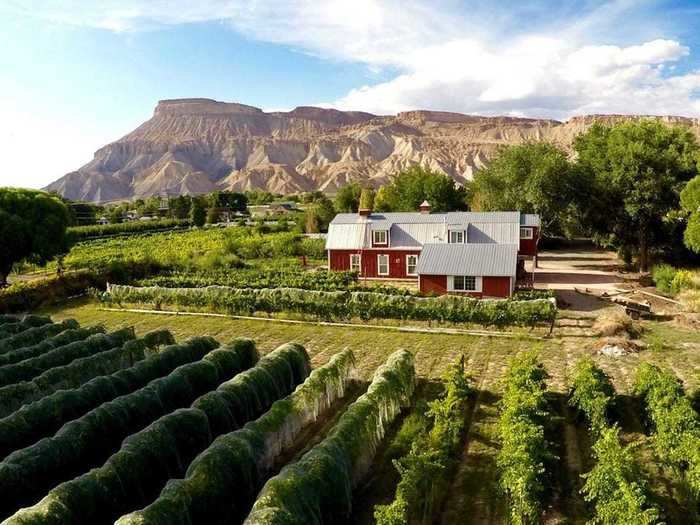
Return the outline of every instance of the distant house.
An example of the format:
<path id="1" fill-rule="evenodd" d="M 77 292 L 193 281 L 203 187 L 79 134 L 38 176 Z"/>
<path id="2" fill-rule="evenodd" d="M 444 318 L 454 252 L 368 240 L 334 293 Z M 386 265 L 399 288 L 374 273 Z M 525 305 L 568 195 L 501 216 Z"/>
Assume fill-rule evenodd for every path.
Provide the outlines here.
<path id="1" fill-rule="evenodd" d="M 524 260 L 536 259 L 540 228 L 540 216 L 516 212 L 465 212 L 431 213 L 429 203 L 423 202 L 419 212 L 397 213 L 373 213 L 369 210 L 362 210 L 357 214 L 338 214 L 330 224 L 326 244 L 329 268 L 338 271 L 356 270 L 365 279 L 416 279 L 421 293 L 461 293 L 481 297 L 508 297 L 513 293 L 519 273 L 524 271 Z"/>
<path id="2" fill-rule="evenodd" d="M 248 209 L 252 217 L 263 217 L 275 215 L 283 215 L 291 213 L 298 210 L 297 209 L 294 202 L 285 202 L 281 203 L 274 203 L 267 205 L 256 205 L 248 206 Z"/>

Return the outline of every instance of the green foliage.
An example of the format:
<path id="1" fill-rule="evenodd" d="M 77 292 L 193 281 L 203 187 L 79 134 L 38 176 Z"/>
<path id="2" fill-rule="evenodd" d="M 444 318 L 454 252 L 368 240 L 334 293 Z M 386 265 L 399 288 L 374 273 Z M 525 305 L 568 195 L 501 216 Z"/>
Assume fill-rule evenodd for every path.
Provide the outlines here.
<path id="1" fill-rule="evenodd" d="M 258 312 L 287 312 L 313 315 L 325 320 L 368 319 L 409 319 L 502 326 L 510 325 L 529 326 L 552 321 L 556 315 L 556 306 L 548 300 L 518 301 L 507 300 L 493 301 L 456 296 L 420 297 L 364 292 L 337 291 L 331 292 L 285 288 L 266 289 L 232 288 L 217 286 L 202 288 L 166 288 L 111 285 L 103 298 L 117 303 L 152 304 L 159 308 L 163 305 L 204 309 L 249 315 Z"/>
<path id="2" fill-rule="evenodd" d="M 697 253 L 700 253 L 700 212 L 694 212 L 689 218 L 687 227 L 684 234 L 684 241 L 686 246 L 691 250 Z"/>
<path id="3" fill-rule="evenodd" d="M 681 382 L 673 373 L 648 363 L 642 363 L 637 370 L 634 386 L 634 393 L 644 399 L 649 420 L 653 427 L 652 437 L 656 453 L 661 460 L 675 470 L 684 485 L 686 485 L 693 500 L 692 505 L 697 505 L 697 500 L 700 496 L 700 420 L 684 390 Z"/>
<path id="4" fill-rule="evenodd" d="M 355 365 L 353 352 L 346 350 L 335 355 L 326 365 L 311 372 L 310 376 L 287 398 L 276 401 L 266 413 L 256 420 L 246 424 L 243 429 L 220 436 L 190 464 L 184 479 L 170 481 L 156 500 L 144 509 L 123 517 L 116 523 L 120 525 L 137 524 L 142 525 L 168 523 L 172 525 L 195 523 L 221 524 L 242 521 L 249 510 L 259 489 L 273 466 L 276 457 L 291 446 L 304 428 L 324 415 L 336 399 L 343 396 Z"/>
<path id="5" fill-rule="evenodd" d="M 599 429 L 599 436 L 593 445 L 593 455 L 596 462 L 592 470 L 582 476 L 586 480 L 582 492 L 586 501 L 594 502 L 594 516 L 589 524 L 610 525 L 626 524 L 639 525 L 652 525 L 660 522 L 658 509 L 649 506 L 645 492 L 646 485 L 634 459 L 633 452 L 635 443 L 623 447 L 620 442 L 618 428 L 604 426 Z"/>
<path id="6" fill-rule="evenodd" d="M 205 225 L 206 219 L 206 209 L 203 204 L 199 198 L 192 198 L 190 206 L 189 219 L 192 225 L 197 227 L 201 227 Z"/>
<path id="7" fill-rule="evenodd" d="M 369 187 L 361 189 L 363 190 L 360 196 L 359 207 L 361 209 L 367 209 L 372 210 L 374 206 L 375 193 L 374 189 Z"/>
<path id="8" fill-rule="evenodd" d="M 239 288 L 298 288 L 310 290 L 323 290 L 330 291 L 350 289 L 356 287 L 358 278 L 356 272 L 306 271 L 299 267 L 291 267 L 287 269 L 262 269 L 250 268 L 234 271 L 180 272 L 171 272 L 138 281 L 137 286 L 155 286 L 169 288 L 198 288 L 217 285 Z"/>
<path id="9" fill-rule="evenodd" d="M 338 189 L 334 199 L 334 204 L 335 210 L 339 213 L 348 213 L 357 212 L 360 202 L 360 198 L 362 189 L 358 182 L 354 182 L 345 185 Z"/>
<path id="10" fill-rule="evenodd" d="M 501 413 L 498 425 L 501 448 L 497 457 L 497 464 L 500 474 L 500 484 L 508 499 L 510 511 L 510 521 L 516 525 L 525 525 L 539 523 L 542 510 L 541 501 L 545 486 L 545 463 L 552 457 L 544 435 L 543 421 L 547 416 L 546 400 L 544 396 L 546 373 L 535 352 L 524 352 L 511 359 L 504 383 L 504 391 L 500 404 Z"/>
<path id="11" fill-rule="evenodd" d="M 614 388 L 607 374 L 595 364 L 591 358 L 587 357 L 578 361 L 575 368 L 569 403 L 583 413 L 589 422 L 594 437 L 598 436 L 602 430 L 608 426 L 608 412 L 615 395 Z"/>
<path id="12" fill-rule="evenodd" d="M 420 204 L 426 199 L 431 205 L 432 211 L 439 212 L 462 210 L 467 209 L 466 192 L 462 187 L 457 187 L 453 179 L 447 175 L 416 165 L 402 171 L 396 175 L 388 185 L 382 187 L 375 197 L 375 208 L 379 211 L 409 211 L 414 212 L 418 210 Z"/>
<path id="13" fill-rule="evenodd" d="M 309 451 L 299 461 L 286 465 L 279 474 L 268 481 L 261 490 L 251 512 L 245 521 L 247 525 L 276 523 L 281 525 L 303 523 L 309 525 L 341 521 L 349 517 L 352 504 L 352 489 L 365 474 L 388 427 L 402 408 L 408 404 L 415 388 L 415 373 L 413 356 L 409 352 L 401 350 L 390 356 L 386 363 L 377 369 L 367 392 L 355 401 L 343 414 L 324 440 Z"/>
<path id="14" fill-rule="evenodd" d="M 423 430 L 413 442 L 409 454 L 393 462 L 401 477 L 394 499 L 389 505 L 376 505 L 374 515 L 377 525 L 407 525 L 411 523 L 432 523 L 435 509 L 439 507 L 440 498 L 446 491 L 447 474 L 454 462 L 454 453 L 460 443 L 464 424 L 464 407 L 471 390 L 464 368 L 464 356 L 459 363 L 452 366 L 444 378 L 445 391 L 438 399 L 430 403 L 427 416 L 433 427 L 429 431 Z"/>
<path id="15" fill-rule="evenodd" d="M 538 213 L 543 221 L 543 230 L 550 234 L 560 234 L 577 233 L 569 226 L 576 223 L 577 210 L 576 201 L 579 194 L 579 186 L 583 182 L 567 159 L 566 153 L 555 145 L 543 142 L 535 142 L 502 148 L 486 169 L 477 171 L 470 187 L 472 209 L 484 211 L 507 211 L 518 210 L 524 213 Z"/>
<path id="16" fill-rule="evenodd" d="M 7 365 L 0 368 L 0 388 L 30 379 L 51 368 L 69 363 L 76 359 L 87 356 L 119 346 L 125 342 L 135 338 L 134 330 L 126 328 L 108 335 L 102 334 L 96 334 L 83 341 L 76 341 L 29 359 L 16 363 Z"/>
<path id="17" fill-rule="evenodd" d="M 2 340 L 0 340 L 0 367 L 8 363 L 4 358 L 7 353 L 25 347 L 35 345 L 45 340 L 55 337 L 64 331 L 71 329 L 76 329 L 80 327 L 77 322 L 73 320 L 67 320 L 60 323 L 48 323 L 40 326 L 29 328 L 29 329 Z"/>
<path id="18" fill-rule="evenodd" d="M 52 489 L 39 505 L 23 509 L 10 519 L 22 523 L 45 523 L 44 509 L 51 508 L 50 522 L 65 525 L 84 523 L 111 523 L 122 514 L 151 502 L 168 479 L 184 475 L 186 466 L 201 452 L 211 444 L 213 437 L 239 428 L 246 420 L 267 410 L 274 401 L 291 392 L 308 375 L 309 363 L 305 349 L 299 345 L 287 344 L 266 355 L 254 367 L 242 372 L 231 380 L 219 386 L 215 392 L 206 394 L 194 402 L 190 408 L 177 410 L 160 418 L 144 429 L 129 436 L 118 450 L 102 466 Z M 223 407 L 229 412 L 226 426 L 220 426 Z M 216 396 L 220 404 L 212 403 L 212 396 Z"/>
<path id="19" fill-rule="evenodd" d="M 53 437 L 42 440 L 29 447 L 10 454 L 0 465 L 0 491 L 7 496 L 0 501 L 0 516 L 32 503 L 40 496 L 59 483 L 102 463 L 118 449 L 123 439 L 166 414 L 190 404 L 198 397 L 216 387 L 223 381 L 251 366 L 257 358 L 254 342 L 241 339 L 228 346 L 212 351 L 200 361 L 180 366 L 167 376 L 150 382 L 147 386 L 103 404 L 75 420 L 66 423 Z"/>
<path id="20" fill-rule="evenodd" d="M 68 249 L 66 231 L 70 218 L 66 206 L 60 199 L 45 192 L 32 190 L 8 188 L 0 188 L 0 247 L 0 287 L 7 285 L 6 279 L 14 263 L 25 260 L 42 265 Z"/>
<path id="21" fill-rule="evenodd" d="M 673 266 L 666 264 L 660 264 L 653 267 L 651 274 L 656 287 L 661 291 L 665 293 L 672 293 L 672 283 L 676 275 L 677 271 Z"/>
<path id="22" fill-rule="evenodd" d="M 679 194 L 685 182 L 697 175 L 696 156 L 698 148 L 694 135 L 685 127 L 670 127 L 656 120 L 626 121 L 611 127 L 595 125 L 574 140 L 574 146 L 582 175 L 588 180 L 588 191 L 580 195 L 587 205 L 585 221 L 596 235 L 607 238 L 623 253 L 638 253 L 641 271 L 647 271 L 649 248 L 666 237 L 663 217 L 680 206 Z"/>
<path id="23" fill-rule="evenodd" d="M 323 231 L 327 231 L 329 224 L 337 214 L 332 201 L 323 195 L 319 195 L 307 208 L 302 218 L 305 233 L 317 233 Z"/>
<path id="24" fill-rule="evenodd" d="M 66 231 L 71 244 L 89 239 L 114 235 L 127 235 L 131 234 L 175 229 L 189 226 L 189 221 L 181 219 L 159 219 L 161 220 L 143 221 L 134 221 L 123 223 L 99 225 L 101 224 L 69 227 Z"/>
<path id="25" fill-rule="evenodd" d="M 145 387 L 149 382 L 166 376 L 180 366 L 197 361 L 216 348 L 217 344 L 212 338 L 199 337 L 191 339 L 183 344 L 173 344 L 137 363 L 132 367 L 109 375 L 94 378 L 77 388 L 58 391 L 35 402 L 22 407 L 17 411 L 0 420 L 0 457 L 30 445 L 42 438 L 51 435 L 69 421 L 79 418 L 102 404 Z M 143 337 L 147 344 L 154 344 L 149 334 Z"/>
<path id="26" fill-rule="evenodd" d="M 0 367 L 15 363 L 36 357 L 56 348 L 63 346 L 76 341 L 83 340 L 92 335 L 105 332 L 103 326 L 96 326 L 88 328 L 78 328 L 77 323 L 71 319 L 57 324 L 65 329 L 54 336 L 45 338 L 39 342 L 11 350 L 0 354 Z M 53 323 L 45 326 L 54 326 Z"/>

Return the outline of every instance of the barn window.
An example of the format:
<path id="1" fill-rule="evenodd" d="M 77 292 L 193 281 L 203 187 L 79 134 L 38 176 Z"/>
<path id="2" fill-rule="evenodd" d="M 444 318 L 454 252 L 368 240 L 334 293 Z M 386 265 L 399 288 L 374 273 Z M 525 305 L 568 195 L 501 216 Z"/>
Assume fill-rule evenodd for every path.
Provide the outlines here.
<path id="1" fill-rule="evenodd" d="M 521 227 L 520 230 L 520 239 L 533 239 L 533 229 L 529 227 Z"/>
<path id="2" fill-rule="evenodd" d="M 360 272 L 361 257 L 360 254 L 351 254 L 350 257 L 350 271 Z"/>
<path id="3" fill-rule="evenodd" d="M 464 243 L 464 231 L 460 230 L 453 230 L 449 232 L 449 243 L 454 243 L 459 244 Z"/>
<path id="4" fill-rule="evenodd" d="M 477 277 L 473 276 L 452 276 L 452 291 L 478 291 L 478 281 Z"/>
<path id="5" fill-rule="evenodd" d="M 406 258 L 406 271 L 407 275 L 416 275 L 416 271 L 418 255 L 407 255 Z"/>
<path id="6" fill-rule="evenodd" d="M 371 233 L 373 234 L 373 244 L 378 245 L 386 245 L 387 243 L 387 231 L 385 230 L 375 230 Z"/>
<path id="7" fill-rule="evenodd" d="M 377 256 L 378 275 L 389 275 L 389 256 L 385 254 L 382 254 Z"/>

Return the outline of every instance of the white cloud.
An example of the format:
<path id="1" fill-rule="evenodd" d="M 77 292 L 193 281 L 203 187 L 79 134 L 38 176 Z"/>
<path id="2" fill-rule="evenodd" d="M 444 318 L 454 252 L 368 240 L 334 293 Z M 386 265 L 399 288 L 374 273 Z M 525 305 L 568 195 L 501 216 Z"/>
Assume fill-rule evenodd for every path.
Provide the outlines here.
<path id="1" fill-rule="evenodd" d="M 36 0 L 31 3 L 32 14 L 50 19 L 119 31 L 148 30 L 163 25 L 219 20 L 228 22 L 234 30 L 254 39 L 285 45 L 325 59 L 365 64 L 370 69 L 396 72 L 392 80 L 356 88 L 326 105 L 384 113 L 420 108 L 488 114 L 517 114 L 563 118 L 587 112 L 700 114 L 700 71 L 677 72 L 673 66 L 687 58 L 691 50 L 676 40 L 659 38 L 660 19 L 641 11 L 655 2 L 634 0 L 588 1 L 577 12 L 567 11 L 557 2 L 522 2 L 499 8 L 484 0 L 460 6 L 455 0 L 432 2 L 428 0 L 261 0 L 254 1 L 214 0 L 101 0 Z M 28 12 L 24 2 L 9 2 L 17 10 Z"/>

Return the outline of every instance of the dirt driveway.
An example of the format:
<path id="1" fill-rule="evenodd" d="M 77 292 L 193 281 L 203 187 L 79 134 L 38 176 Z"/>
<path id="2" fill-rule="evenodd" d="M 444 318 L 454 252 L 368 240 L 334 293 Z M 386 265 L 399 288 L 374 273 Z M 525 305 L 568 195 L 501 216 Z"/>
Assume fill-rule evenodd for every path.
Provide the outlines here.
<path id="1" fill-rule="evenodd" d="M 589 312 L 603 308 L 609 305 L 591 295 L 576 292 L 578 290 L 596 295 L 606 292 L 610 293 L 622 288 L 634 287 L 638 281 L 638 275 L 624 272 L 624 265 L 615 253 L 590 246 L 543 251 L 539 255 L 538 268 L 534 269 L 534 288 L 555 290 L 558 299 L 569 305 L 572 310 Z M 533 271 L 532 262 L 526 262 L 527 271 Z"/>

